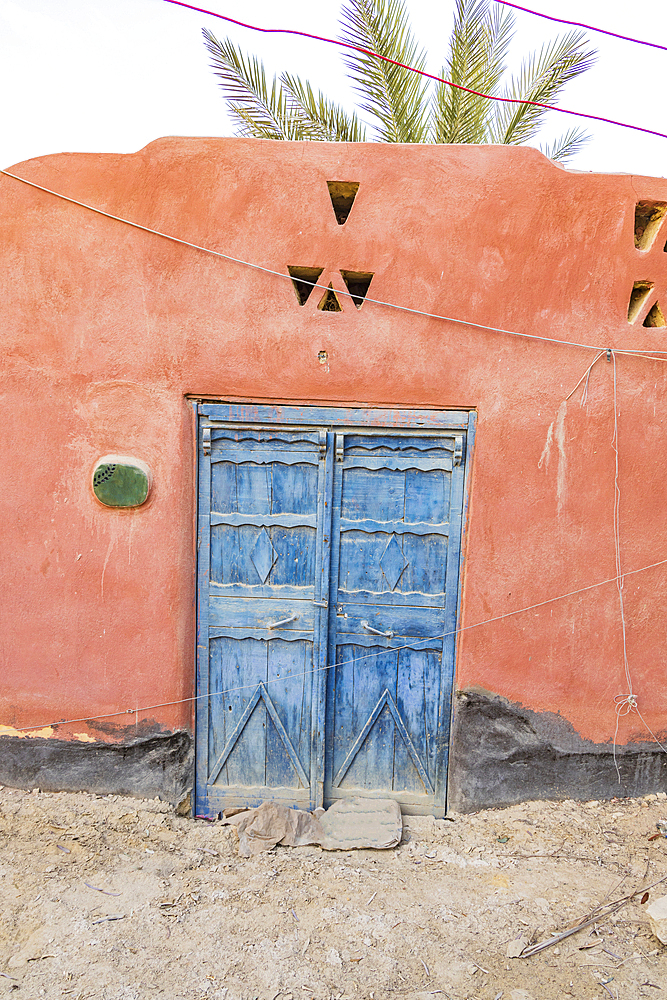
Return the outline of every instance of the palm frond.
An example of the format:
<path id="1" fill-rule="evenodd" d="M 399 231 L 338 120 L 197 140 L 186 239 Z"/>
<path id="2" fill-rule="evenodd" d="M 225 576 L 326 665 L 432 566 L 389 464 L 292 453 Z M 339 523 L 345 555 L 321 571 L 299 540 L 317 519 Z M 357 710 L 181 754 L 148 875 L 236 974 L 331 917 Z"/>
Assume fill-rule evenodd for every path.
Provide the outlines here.
<path id="1" fill-rule="evenodd" d="M 425 98 L 428 86 L 424 78 L 414 73 L 360 52 L 347 54 L 345 60 L 356 89 L 362 98 L 361 108 L 376 118 L 378 140 L 388 142 L 418 143 L 428 140 L 428 108 Z M 404 0 L 349 0 L 341 13 L 342 41 L 361 49 L 371 50 L 398 62 L 420 69 L 425 68 L 425 52 L 418 45 L 412 32 Z"/>
<path id="2" fill-rule="evenodd" d="M 596 50 L 588 47 L 585 33 L 576 31 L 558 38 L 546 45 L 537 53 L 533 53 L 523 62 L 518 77 L 512 79 L 502 96 L 545 104 L 555 104 L 565 85 L 592 67 L 597 55 Z M 527 142 L 537 131 L 546 113 L 546 109 L 529 104 L 501 104 L 497 106 L 493 130 L 493 141 L 508 144 L 519 144 Z"/>
<path id="3" fill-rule="evenodd" d="M 504 72 L 506 54 L 514 32 L 515 18 L 511 13 L 492 4 L 487 0 L 457 0 L 448 56 L 441 73 L 444 78 L 469 89 L 492 95 L 496 92 Z M 433 137 L 435 142 L 450 143 L 488 143 L 489 122 L 493 119 L 493 102 L 444 84 L 437 84 L 433 101 Z"/>
<path id="4" fill-rule="evenodd" d="M 544 105 L 556 105 L 564 86 L 593 66 L 597 54 L 581 31 L 572 31 L 556 39 L 523 61 L 519 73 L 504 86 L 507 52 L 514 33 L 515 16 L 489 0 L 456 0 L 455 19 L 442 76 L 460 87 L 438 84 L 435 88 L 423 77 L 394 63 L 425 69 L 426 55 L 413 36 L 405 0 L 346 0 L 340 16 L 341 40 L 357 49 L 345 57 L 346 66 L 361 100 L 361 109 L 372 116 L 372 139 L 385 142 L 419 143 L 423 142 L 521 144 L 529 142 L 539 129 L 548 110 Z M 349 112 L 296 75 L 287 72 L 268 80 L 262 61 L 238 50 L 229 38 L 221 41 L 204 28 L 204 40 L 238 135 L 273 139 L 366 142 L 366 128 L 355 112 Z M 583 130 L 572 128 L 542 150 L 550 158 L 561 163 L 575 155 L 590 138 Z M 391 62 L 367 54 L 373 50 Z M 507 98 L 505 103 L 491 98 Z"/>
<path id="5" fill-rule="evenodd" d="M 308 138 L 303 132 L 301 119 L 294 115 L 289 97 L 284 91 L 276 75 L 269 86 L 262 61 L 255 56 L 247 57 L 228 39 L 220 41 L 207 29 L 203 29 L 206 47 L 212 58 L 212 67 L 229 106 L 230 113 L 236 125 L 238 135 L 252 137 L 285 140 Z"/>
<path id="6" fill-rule="evenodd" d="M 582 129 L 573 128 L 569 130 L 550 144 L 544 146 L 540 145 L 540 150 L 550 159 L 560 163 L 564 163 L 579 152 L 592 137 Z"/>
<path id="7" fill-rule="evenodd" d="M 304 131 L 312 133 L 307 137 L 325 141 L 364 142 L 366 137 L 365 129 L 355 113 L 349 114 L 340 106 L 331 101 L 320 91 L 315 93 L 310 84 L 289 73 L 282 73 L 280 80 L 284 92 L 290 97 L 293 115 L 303 122 Z"/>

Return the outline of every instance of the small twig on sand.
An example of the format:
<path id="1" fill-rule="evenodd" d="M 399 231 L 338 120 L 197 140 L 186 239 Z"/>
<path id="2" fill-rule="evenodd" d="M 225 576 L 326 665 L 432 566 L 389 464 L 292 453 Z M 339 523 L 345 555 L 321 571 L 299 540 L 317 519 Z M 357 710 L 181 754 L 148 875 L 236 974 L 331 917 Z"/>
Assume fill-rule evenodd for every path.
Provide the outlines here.
<path id="1" fill-rule="evenodd" d="M 93 885 L 87 882 L 83 884 L 89 888 L 107 895 L 112 896 L 119 896 L 123 893 L 109 891 L 99 887 Z"/>
<path id="2" fill-rule="evenodd" d="M 485 974 L 489 975 L 490 974 L 489 970 L 487 970 L 478 964 L 474 962 L 470 963 L 476 966 L 475 967 Z"/>
<path id="3" fill-rule="evenodd" d="M 647 890 L 667 880 L 666 875 L 647 886 L 643 887 L 624 897 L 609 904 L 602 909 L 599 905 L 585 918 L 575 926 L 553 937 L 546 941 L 528 948 L 521 954 L 520 958 L 528 958 L 560 942 L 593 924 L 610 917 L 638 896 L 642 894 Z"/>

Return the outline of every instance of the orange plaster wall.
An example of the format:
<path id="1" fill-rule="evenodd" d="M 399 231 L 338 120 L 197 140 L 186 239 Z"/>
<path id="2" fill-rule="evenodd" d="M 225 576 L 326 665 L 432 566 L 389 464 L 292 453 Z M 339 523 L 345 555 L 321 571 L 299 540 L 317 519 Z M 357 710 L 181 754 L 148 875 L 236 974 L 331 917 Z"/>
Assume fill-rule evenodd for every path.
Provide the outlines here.
<path id="1" fill-rule="evenodd" d="M 134 230 L 0 175 L 0 292 L 3 417 L 0 506 L 3 539 L 0 554 L 0 724 L 29 727 L 189 698 L 194 678 L 194 493 L 193 418 L 187 396 L 477 409 L 479 418 L 472 470 L 461 624 L 468 626 L 614 576 L 613 365 L 601 358 L 591 374 L 586 407 L 579 393 L 562 403 L 596 355 L 584 349 L 530 341 L 365 303 L 360 312 L 345 300 L 342 314 L 317 312 L 316 297 L 300 308 L 289 281 Z M 565 172 L 531 148 L 355 145 L 168 138 L 131 155 L 61 154 L 28 161 L 12 172 L 123 217 L 286 274 L 288 264 L 325 267 L 321 280 L 342 288 L 339 268 L 375 272 L 369 296 L 433 313 L 578 343 L 646 350 L 667 350 L 667 330 L 628 324 L 626 307 L 634 280 L 649 279 L 667 294 L 666 230 L 648 254 L 634 249 L 634 205 L 638 199 L 667 199 L 667 180 Z M 559 712 L 582 736 L 604 743 L 615 734 L 614 696 L 625 691 L 617 591 L 612 584 L 461 634 L 456 687 L 480 686 L 538 711 Z M 617 355 L 621 546 L 624 569 L 667 558 L 667 483 L 665 475 L 665 363 Z M 641 711 L 654 732 L 667 729 L 667 692 L 662 681 L 667 575 L 663 566 L 626 579 L 627 652 Z M 94 499 L 89 483 L 96 458 L 108 453 L 134 455 L 151 466 L 154 484 L 149 503 L 135 511 L 108 511 Z M 192 724 L 192 707 L 187 704 L 54 729 L 54 735 L 89 733 L 98 740 L 131 736 L 149 722 L 170 730 Z M 336 225 L 325 181 L 359 180 L 359 195 L 346 225 Z M 640 719 L 635 714 L 620 722 L 619 742 L 646 738 Z M 328 351 L 329 365 L 318 364 L 319 350 Z"/>

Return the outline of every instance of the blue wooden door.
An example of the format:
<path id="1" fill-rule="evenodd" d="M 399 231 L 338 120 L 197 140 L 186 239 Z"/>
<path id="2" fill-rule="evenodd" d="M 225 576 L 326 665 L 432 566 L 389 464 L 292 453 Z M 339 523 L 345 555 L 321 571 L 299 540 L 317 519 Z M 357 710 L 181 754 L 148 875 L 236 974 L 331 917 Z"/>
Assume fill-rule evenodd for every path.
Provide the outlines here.
<path id="1" fill-rule="evenodd" d="M 199 404 L 198 667 L 196 729 L 196 811 L 211 816 L 228 806 L 257 804 L 266 798 L 309 808 L 349 795 L 392 796 L 408 811 L 444 813 L 457 608 L 467 414 L 257 406 L 246 409 L 228 404 Z M 420 422 L 429 429 L 412 430 Z"/>
<path id="2" fill-rule="evenodd" d="M 325 795 L 328 800 L 350 795 L 393 796 L 409 811 L 443 813 L 453 676 L 462 504 L 463 492 L 462 435 L 352 432 L 336 435 L 331 606 L 329 625 L 329 670 L 327 706 L 327 769 Z"/>
<path id="3" fill-rule="evenodd" d="M 201 433 L 199 504 L 199 579 L 197 753 L 197 811 L 213 815 L 226 806 L 257 804 L 267 798 L 308 807 L 321 801 L 321 751 L 318 759 L 317 721 L 322 675 L 318 670 L 321 636 L 326 636 L 327 566 L 323 551 L 326 433 L 317 429 L 289 431 L 269 428 L 203 427 Z"/>

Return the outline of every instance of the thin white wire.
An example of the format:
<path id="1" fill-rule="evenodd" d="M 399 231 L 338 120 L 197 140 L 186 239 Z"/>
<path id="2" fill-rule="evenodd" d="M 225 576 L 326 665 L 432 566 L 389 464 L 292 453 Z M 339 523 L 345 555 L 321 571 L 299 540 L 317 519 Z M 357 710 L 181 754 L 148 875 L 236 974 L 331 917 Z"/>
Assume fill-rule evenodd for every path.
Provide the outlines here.
<path id="1" fill-rule="evenodd" d="M 622 635 L 624 672 L 626 681 L 626 694 L 617 695 L 614 699 L 616 719 L 613 743 L 613 760 L 619 784 L 621 784 L 621 775 L 616 752 L 620 719 L 635 710 L 657 743 L 662 746 L 642 717 L 637 704 L 637 697 L 634 693 L 627 652 L 627 633 L 624 606 L 624 580 L 622 569 L 620 534 L 620 510 L 621 496 L 619 476 L 617 374 L 616 354 L 612 349 L 614 423 L 613 427 L 612 446 L 614 453 L 615 470 L 614 479 L 613 530 L 614 538 L 616 578 L 617 584 Z"/>
<path id="2" fill-rule="evenodd" d="M 414 640 L 408 644 L 387 647 L 376 652 L 355 657 L 355 661 L 371 658 L 413 647 L 418 643 L 426 643 L 445 638 L 533 610 L 540 608 L 552 603 L 596 589 L 607 584 L 616 582 L 616 576 L 595 583 L 513 611 L 427 638 Z M 72 719 L 58 720 L 47 723 L 16 728 L 16 732 L 31 731 L 121 716 L 127 714 L 138 714 L 164 707 L 171 707 L 256 688 L 256 682 L 214 692 L 156 704 L 122 710 L 110 713 L 93 715 Z M 349 662 L 345 660 L 282 677 L 266 680 L 264 684 L 275 684 L 329 670 Z M 626 572 L 625 577 L 635 575 L 667 564 L 667 558 Z"/>
<path id="3" fill-rule="evenodd" d="M 661 749 L 667 754 L 667 748 L 661 742 L 645 720 L 638 707 L 638 699 L 633 690 L 632 681 L 627 652 L 627 632 L 624 608 L 624 576 L 629 574 L 623 574 L 620 539 L 620 508 L 621 496 L 619 474 L 618 428 L 618 403 L 616 353 L 627 354 L 610 348 L 606 351 L 600 351 L 569 394 L 564 398 L 567 402 L 585 379 L 585 384 L 581 402 L 582 406 L 586 404 L 591 370 L 606 352 L 613 365 L 613 393 L 614 423 L 611 444 L 614 454 L 614 489 L 613 522 L 616 580 L 618 592 L 622 633 L 624 672 L 626 680 L 627 694 L 618 694 L 614 699 L 616 721 L 613 740 L 613 760 L 620 785 L 621 777 L 616 754 L 620 719 L 635 711 L 647 730 Z"/>
<path id="4" fill-rule="evenodd" d="M 620 539 L 620 506 L 621 496 L 619 478 L 618 421 L 617 390 L 617 378 L 616 357 L 612 349 L 613 379 L 614 427 L 612 443 L 615 461 L 614 496 L 614 531 L 616 574 L 622 626 L 624 667 L 628 692 L 628 697 L 633 697 L 632 690 L 632 683 L 628 661 L 627 652 L 626 625 L 623 596 L 624 580 L 623 581 Z"/>
<path id="5" fill-rule="evenodd" d="M 291 276 L 287 273 L 256 264 L 162 232 L 113 214 L 43 186 L 5 170 L 0 169 L 0 173 L 31 187 L 115 221 L 120 222 L 131 227 L 237 264 L 291 281 Z M 470 327 L 475 329 L 565 346 L 604 352 L 607 349 L 598 346 L 567 341 L 485 325 L 468 320 L 446 316 L 365 296 L 364 301 L 410 314 Z M 638 356 L 666 353 L 658 350 L 644 351 L 631 349 L 621 352 Z M 299 281 L 312 287 L 327 290 L 329 286 L 321 283 L 299 279 Z M 336 292 L 352 299 L 352 292 L 336 290 Z M 657 357 L 653 360 L 667 360 Z"/>
<path id="6" fill-rule="evenodd" d="M 636 703 L 632 708 L 638 715 L 645 727 L 659 747 L 667 754 L 667 747 L 661 742 L 645 720 Z"/>
<path id="7" fill-rule="evenodd" d="M 584 391 L 582 397 L 581 406 L 585 405 L 587 399 L 588 389 L 588 383 L 592 369 L 600 358 L 607 352 L 604 350 L 600 350 L 593 361 L 581 377 L 573 389 L 565 398 L 566 403 L 576 391 L 582 381 L 586 380 Z"/>
<path id="8" fill-rule="evenodd" d="M 640 357 L 645 360 L 652 360 L 666 362 L 667 358 L 654 356 L 656 352 L 652 351 L 628 350 L 630 351 L 624 350 L 614 349 L 617 355 Z"/>

